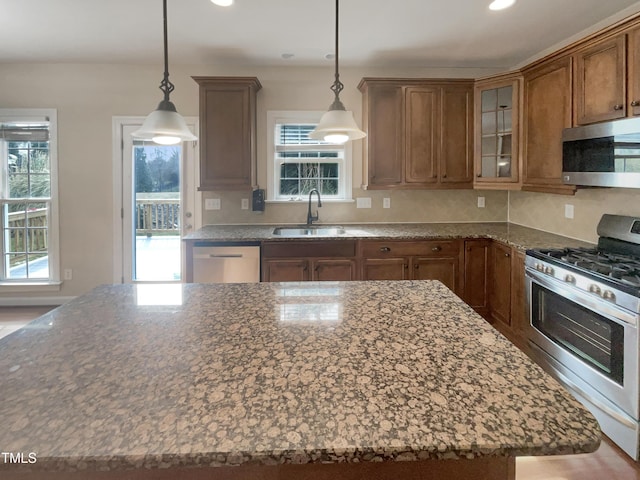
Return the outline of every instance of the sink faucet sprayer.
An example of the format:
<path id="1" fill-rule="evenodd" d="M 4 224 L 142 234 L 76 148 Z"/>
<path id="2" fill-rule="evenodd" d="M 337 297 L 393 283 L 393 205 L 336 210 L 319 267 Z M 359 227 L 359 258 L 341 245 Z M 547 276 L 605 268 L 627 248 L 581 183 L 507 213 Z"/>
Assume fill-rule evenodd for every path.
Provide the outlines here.
<path id="1" fill-rule="evenodd" d="M 318 221 L 319 217 L 318 211 L 316 211 L 316 216 L 312 215 L 311 210 L 311 205 L 312 193 L 316 193 L 318 200 L 317 204 L 318 208 L 322 206 L 320 194 L 318 190 L 314 188 L 309 193 L 308 208 L 307 221 L 307 225 L 311 225 L 314 221 Z"/>

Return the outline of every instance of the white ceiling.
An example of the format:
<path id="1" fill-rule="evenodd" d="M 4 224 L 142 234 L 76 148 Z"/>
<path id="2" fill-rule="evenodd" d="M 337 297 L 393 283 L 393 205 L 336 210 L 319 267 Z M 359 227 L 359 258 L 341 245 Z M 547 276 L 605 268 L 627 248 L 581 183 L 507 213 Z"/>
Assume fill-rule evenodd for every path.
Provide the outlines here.
<path id="1" fill-rule="evenodd" d="M 340 4 L 340 65 L 388 67 L 469 67 L 510 68 L 611 16 L 640 11 L 640 3 L 635 0 L 518 0 L 514 7 L 497 13 L 488 9 L 489 0 L 343 0 Z M 208 0 L 168 0 L 170 64 L 303 65 L 328 65 L 325 55 L 333 52 L 334 0 L 239 0 L 230 8 L 217 7 Z M 157 63 L 162 61 L 162 0 L 0 0 L 0 63 L 31 62 Z M 286 61 L 280 56 L 289 52 L 296 56 Z"/>

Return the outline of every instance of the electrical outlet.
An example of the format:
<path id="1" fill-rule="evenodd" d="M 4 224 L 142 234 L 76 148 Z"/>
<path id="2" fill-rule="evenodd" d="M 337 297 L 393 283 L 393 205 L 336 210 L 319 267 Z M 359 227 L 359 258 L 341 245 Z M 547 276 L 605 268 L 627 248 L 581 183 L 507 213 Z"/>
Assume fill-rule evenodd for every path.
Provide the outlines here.
<path id="1" fill-rule="evenodd" d="M 243 198 L 242 200 L 241 198 L 241 209 L 246 210 L 248 210 L 249 206 L 249 199 L 247 199 Z"/>
<path id="2" fill-rule="evenodd" d="M 66 280 L 72 280 L 73 278 L 73 273 L 72 269 L 64 269 L 63 274 L 63 279 Z"/>
<path id="3" fill-rule="evenodd" d="M 370 197 L 359 197 L 355 200 L 357 200 L 357 208 L 371 208 L 372 205 Z"/>
<path id="4" fill-rule="evenodd" d="M 572 219 L 574 218 L 574 206 L 571 204 L 565 204 L 565 218 Z"/>
<path id="5" fill-rule="evenodd" d="M 477 207 L 480 208 L 485 208 L 485 197 L 480 196 L 478 197 L 477 198 Z"/>
<path id="6" fill-rule="evenodd" d="M 214 198 L 210 199 L 205 199 L 205 210 L 220 210 L 221 206 L 219 198 Z"/>
<path id="7" fill-rule="evenodd" d="M 383 198 L 383 208 L 387 209 L 390 208 L 391 204 L 390 198 L 385 198 L 387 197 Z"/>

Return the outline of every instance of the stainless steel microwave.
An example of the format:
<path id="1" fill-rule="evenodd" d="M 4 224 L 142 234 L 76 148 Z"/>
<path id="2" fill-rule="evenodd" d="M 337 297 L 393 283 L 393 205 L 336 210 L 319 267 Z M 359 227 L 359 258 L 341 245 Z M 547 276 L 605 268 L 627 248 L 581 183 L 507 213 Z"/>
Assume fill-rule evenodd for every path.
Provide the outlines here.
<path id="1" fill-rule="evenodd" d="M 631 118 L 572 128 L 563 129 L 563 183 L 582 186 L 640 188 L 640 118 Z"/>

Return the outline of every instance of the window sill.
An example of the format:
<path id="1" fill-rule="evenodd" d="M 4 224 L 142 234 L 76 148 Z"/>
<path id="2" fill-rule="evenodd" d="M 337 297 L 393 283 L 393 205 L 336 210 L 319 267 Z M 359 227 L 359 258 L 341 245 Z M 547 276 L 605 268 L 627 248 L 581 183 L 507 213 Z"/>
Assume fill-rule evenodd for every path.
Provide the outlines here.
<path id="1" fill-rule="evenodd" d="M 20 292 L 47 292 L 60 291 L 63 282 L 59 281 L 26 282 L 8 282 L 0 282 L 0 293 L 9 292 L 7 293 Z"/>

